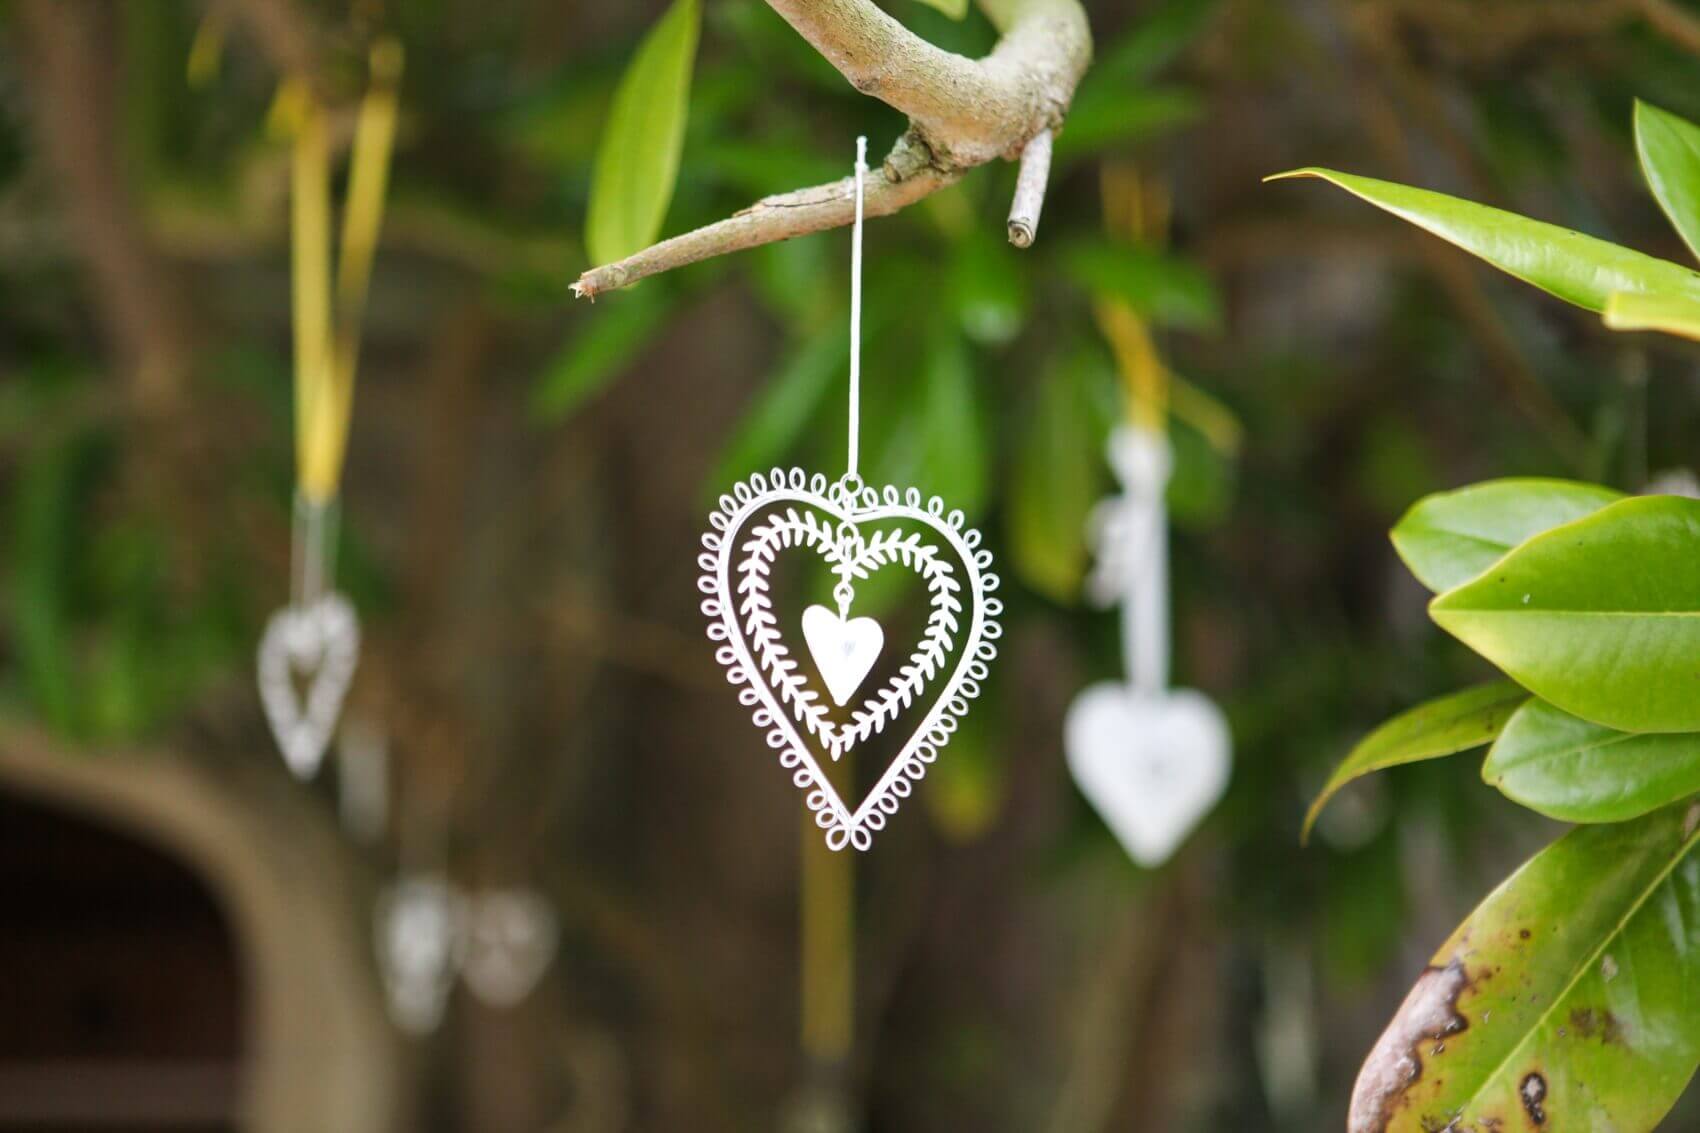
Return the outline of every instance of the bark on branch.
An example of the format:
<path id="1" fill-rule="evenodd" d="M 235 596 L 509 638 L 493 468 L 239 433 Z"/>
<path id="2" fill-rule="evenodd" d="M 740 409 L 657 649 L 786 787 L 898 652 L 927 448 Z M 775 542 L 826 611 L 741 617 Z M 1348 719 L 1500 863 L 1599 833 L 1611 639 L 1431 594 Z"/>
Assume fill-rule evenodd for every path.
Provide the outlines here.
<path id="1" fill-rule="evenodd" d="M 907 114 L 911 125 L 866 185 L 865 210 L 870 217 L 890 214 L 954 182 L 968 169 L 999 158 L 1018 159 L 1030 140 L 1058 129 L 1091 55 L 1091 36 L 1079 0 L 980 0 L 1002 38 L 987 57 L 976 61 L 938 48 L 907 30 L 870 0 L 768 0 L 769 4 L 858 89 Z M 846 180 L 767 198 L 727 219 L 652 246 L 624 260 L 585 272 L 574 286 L 575 294 L 587 298 L 677 267 L 727 253 L 848 224 L 853 218 L 852 181 Z M 1028 206 L 1035 220 L 1042 194 L 1028 185 Z"/>

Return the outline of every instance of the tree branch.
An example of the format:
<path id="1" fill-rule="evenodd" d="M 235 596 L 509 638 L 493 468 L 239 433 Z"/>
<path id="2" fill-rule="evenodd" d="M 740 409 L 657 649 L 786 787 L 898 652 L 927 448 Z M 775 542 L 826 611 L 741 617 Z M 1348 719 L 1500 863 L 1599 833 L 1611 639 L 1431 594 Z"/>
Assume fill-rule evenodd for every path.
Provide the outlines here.
<path id="1" fill-rule="evenodd" d="M 1047 129 L 1034 136 L 1023 150 L 1020 158 L 1017 184 L 1008 220 L 1008 236 L 1010 243 L 1019 248 L 1028 248 L 1034 241 L 1044 201 L 1052 155 L 1052 132 Z"/>
<path id="2" fill-rule="evenodd" d="M 870 0 L 768 0 L 769 4 L 857 88 L 908 115 L 911 125 L 864 188 L 866 215 L 887 215 L 955 182 L 967 169 L 1001 158 L 1020 158 L 1030 142 L 1058 128 L 1091 57 L 1090 31 L 1078 0 L 981 0 L 981 6 L 1003 36 L 986 58 L 977 61 L 937 48 L 909 31 Z M 848 224 L 853 218 L 853 182 L 848 179 L 767 198 L 727 219 L 655 245 L 621 261 L 586 271 L 574 286 L 575 295 L 587 298 L 680 266 L 727 253 Z M 1046 162 L 1035 152 L 1016 205 L 1036 225 Z M 1011 238 L 1021 247 L 1016 212 L 1012 209 Z M 1021 229 L 1030 244 L 1033 225 Z"/>
<path id="3" fill-rule="evenodd" d="M 620 262 L 586 271 L 572 287 L 576 296 L 586 299 L 678 267 L 728 253 L 850 224 L 854 216 L 854 179 L 848 177 L 832 183 L 767 197 L 726 219 L 659 243 Z M 932 167 L 925 152 L 906 133 L 879 167 L 871 171 L 864 185 L 864 213 L 870 217 L 889 215 L 956 181 L 961 175 Z"/>

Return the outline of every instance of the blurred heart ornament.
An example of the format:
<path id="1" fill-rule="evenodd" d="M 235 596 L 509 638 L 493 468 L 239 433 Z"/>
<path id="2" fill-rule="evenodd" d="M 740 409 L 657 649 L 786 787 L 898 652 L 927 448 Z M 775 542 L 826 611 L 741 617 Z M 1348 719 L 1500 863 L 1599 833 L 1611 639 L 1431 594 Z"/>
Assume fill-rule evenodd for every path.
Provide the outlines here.
<path id="1" fill-rule="evenodd" d="M 1201 692 L 1170 689 L 1166 488 L 1171 466 L 1169 444 L 1161 430 L 1123 425 L 1111 435 L 1108 456 L 1123 492 L 1099 504 L 1087 531 L 1098 561 L 1088 593 L 1100 603 L 1120 605 L 1126 683 L 1106 682 L 1088 687 L 1072 703 L 1064 723 L 1064 753 L 1075 783 L 1134 861 L 1150 869 L 1165 863 L 1222 795 L 1231 771 L 1231 735 L 1221 711 Z"/>
<path id="2" fill-rule="evenodd" d="M 439 1024 L 466 952 L 469 916 L 467 899 L 451 882 L 437 874 L 415 874 L 385 889 L 379 896 L 374 913 L 375 948 L 391 1020 L 404 1032 L 417 1036 L 431 1033 Z"/>
<path id="3" fill-rule="evenodd" d="M 474 994 L 487 1005 L 503 1008 L 515 1006 L 529 995 L 553 960 L 558 943 L 559 925 L 553 908 L 543 896 L 526 888 L 487 891 L 472 899 L 464 972 L 465 979 Z"/>
<path id="4" fill-rule="evenodd" d="M 359 629 L 352 605 L 335 592 L 324 594 L 307 604 L 288 606 L 271 616 L 261 640 L 258 653 L 258 684 L 267 721 L 291 771 L 301 779 L 315 775 L 330 742 L 358 660 Z M 305 681 L 304 695 L 297 690 L 297 675 Z"/>
<path id="5" fill-rule="evenodd" d="M 1072 704 L 1065 719 L 1064 738 L 1067 763 L 1080 790 L 1135 862 L 1149 868 L 1164 864 L 1221 797 L 1229 780 L 1231 740 L 1222 712 L 1205 695 L 1189 689 L 1142 693 L 1115 682 L 1104 682 L 1087 688 Z"/>
<path id="6" fill-rule="evenodd" d="M 995 655 L 1002 601 L 990 595 L 998 586 L 991 555 L 959 510 L 946 513 L 942 501 L 911 490 L 861 488 L 848 476 L 829 488 L 823 475 L 776 469 L 752 476 L 721 497 L 702 542 L 700 588 L 711 641 L 746 707 L 800 790 L 832 849 L 865 849 L 942 750 L 988 674 Z M 863 697 L 838 723 L 787 647 L 770 595 L 770 572 L 780 549 L 812 549 L 841 579 L 834 591 L 840 610 L 811 605 L 801 620 L 805 638 L 835 704 L 848 704 L 864 681 L 883 643 L 883 632 L 872 618 L 849 618 L 853 581 L 895 562 L 915 571 L 927 585 L 931 602 L 926 628 L 909 658 L 886 683 Z M 811 736 L 834 761 L 879 731 L 916 702 L 927 703 L 931 685 L 944 679 L 912 733 L 859 807 L 848 807 L 804 739 Z M 965 614 L 968 630 L 957 640 Z"/>

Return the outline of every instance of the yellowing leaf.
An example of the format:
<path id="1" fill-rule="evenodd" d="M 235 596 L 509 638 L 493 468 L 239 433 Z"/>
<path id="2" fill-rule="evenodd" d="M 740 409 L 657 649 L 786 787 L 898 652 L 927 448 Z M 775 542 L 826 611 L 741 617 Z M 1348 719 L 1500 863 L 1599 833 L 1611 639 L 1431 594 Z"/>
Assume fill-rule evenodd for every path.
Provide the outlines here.
<path id="1" fill-rule="evenodd" d="M 1700 341 L 1700 302 L 1674 295 L 1651 295 L 1629 292 L 1616 292 L 1608 298 L 1603 314 L 1604 324 L 1615 331 L 1656 331 Z"/>

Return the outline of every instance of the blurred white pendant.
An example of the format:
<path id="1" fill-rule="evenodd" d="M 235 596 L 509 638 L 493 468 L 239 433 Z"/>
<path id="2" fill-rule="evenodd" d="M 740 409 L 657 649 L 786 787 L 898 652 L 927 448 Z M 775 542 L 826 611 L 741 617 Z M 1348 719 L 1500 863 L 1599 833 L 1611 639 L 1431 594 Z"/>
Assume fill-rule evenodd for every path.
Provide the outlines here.
<path id="1" fill-rule="evenodd" d="M 487 1005 L 502 1008 L 515 1006 L 529 995 L 553 960 L 559 939 L 558 921 L 551 905 L 539 894 L 527 889 L 492 890 L 478 895 L 472 903 L 464 976 L 472 992 Z"/>
<path id="2" fill-rule="evenodd" d="M 433 874 L 420 874 L 394 884 L 380 894 L 374 913 L 375 946 L 390 1016 L 398 1028 L 411 1035 L 422 1036 L 434 1030 L 440 1022 L 466 950 L 468 914 L 466 898 L 446 878 Z"/>
<path id="3" fill-rule="evenodd" d="M 1208 698 L 1191 689 L 1142 694 L 1113 681 L 1088 687 L 1073 703 L 1065 720 L 1065 750 L 1069 768 L 1081 791 L 1134 861 L 1148 869 L 1165 863 L 1220 798 L 1228 783 L 1230 766 L 1230 734 L 1222 714 Z"/>
<path id="4" fill-rule="evenodd" d="M 1166 862 L 1224 793 L 1231 769 L 1231 737 L 1222 712 L 1199 691 L 1169 689 L 1169 606 L 1165 494 L 1171 461 L 1166 437 L 1143 429 L 1123 426 L 1112 435 L 1108 456 L 1124 491 L 1096 508 L 1089 533 L 1098 563 L 1088 591 L 1100 604 L 1121 606 L 1125 683 L 1107 682 L 1089 687 L 1072 703 L 1064 725 L 1065 757 L 1078 787 L 1134 861 L 1150 869 Z"/>
<path id="5" fill-rule="evenodd" d="M 287 607 L 274 614 L 268 623 L 258 651 L 258 685 L 268 723 L 289 767 L 298 778 L 307 779 L 316 773 L 331 739 L 358 660 L 359 630 L 353 607 L 340 593 L 326 593 L 307 604 Z"/>

